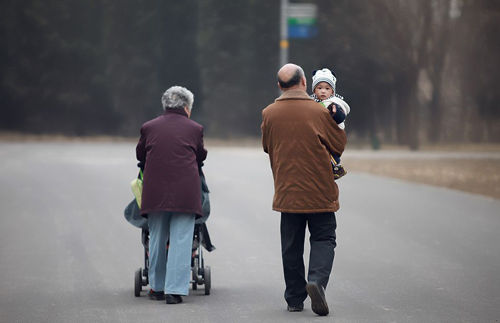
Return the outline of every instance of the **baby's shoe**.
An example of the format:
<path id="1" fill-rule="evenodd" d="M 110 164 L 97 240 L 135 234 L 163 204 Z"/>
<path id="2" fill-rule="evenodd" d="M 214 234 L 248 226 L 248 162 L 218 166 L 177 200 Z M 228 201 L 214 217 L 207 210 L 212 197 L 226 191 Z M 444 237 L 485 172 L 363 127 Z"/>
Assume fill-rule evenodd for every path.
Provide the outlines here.
<path id="1" fill-rule="evenodd" d="M 341 164 L 336 164 L 338 165 L 332 165 L 334 177 L 335 181 L 336 180 L 344 176 L 347 172 Z"/>

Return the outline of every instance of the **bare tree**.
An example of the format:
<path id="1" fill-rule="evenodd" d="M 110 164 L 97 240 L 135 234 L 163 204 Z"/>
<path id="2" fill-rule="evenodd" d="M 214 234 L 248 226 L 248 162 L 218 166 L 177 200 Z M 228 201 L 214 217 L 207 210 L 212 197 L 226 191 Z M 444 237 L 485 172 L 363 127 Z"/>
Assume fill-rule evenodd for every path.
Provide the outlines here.
<path id="1" fill-rule="evenodd" d="M 500 111 L 499 107 L 500 95 L 498 88 L 500 81 L 500 64 L 498 58 L 500 54 L 500 40 L 498 36 L 498 27 L 500 23 L 500 2 L 492 0 L 463 0 L 462 14 L 457 24 L 457 44 L 455 48 L 460 54 L 457 61 L 458 67 L 462 73 L 461 78 L 462 111 L 461 111 L 464 140 L 477 142 L 482 141 L 500 142 Z"/>
<path id="2" fill-rule="evenodd" d="M 419 73 L 426 65 L 428 61 L 428 48 L 427 43 L 430 37 L 431 31 L 432 12 L 431 3 L 427 1 L 420 1 L 384 0 L 381 9 L 387 12 L 385 19 L 381 22 L 386 34 L 390 36 L 393 41 L 391 49 L 393 58 L 399 65 L 395 70 L 396 74 L 394 87 L 399 108 L 397 130 L 400 144 L 406 144 L 413 150 L 418 149 L 419 145 L 420 111 L 421 107 L 417 98 L 417 92 Z"/>
<path id="3" fill-rule="evenodd" d="M 432 142 L 437 142 L 441 139 L 442 129 L 443 108 L 441 104 L 442 84 L 444 76 L 445 61 L 449 51 L 451 35 L 452 22 L 450 18 L 452 14 L 451 9 L 451 5 L 454 0 L 435 0 L 431 1 L 432 9 L 431 31 L 429 39 L 427 43 L 429 56 L 427 68 L 432 90 L 429 104 L 427 124 L 428 124 L 428 139 Z"/>

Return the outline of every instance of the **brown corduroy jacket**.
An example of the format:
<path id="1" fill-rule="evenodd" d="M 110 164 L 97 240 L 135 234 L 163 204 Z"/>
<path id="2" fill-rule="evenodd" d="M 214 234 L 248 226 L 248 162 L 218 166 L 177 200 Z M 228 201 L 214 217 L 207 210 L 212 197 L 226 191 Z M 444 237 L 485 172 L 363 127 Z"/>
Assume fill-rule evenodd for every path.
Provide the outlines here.
<path id="1" fill-rule="evenodd" d="M 338 187 L 334 180 L 330 158 L 330 153 L 342 154 L 347 140 L 346 135 L 332 119 L 327 109 L 310 98 L 305 91 L 293 89 L 286 91 L 270 105 L 262 111 L 262 143 L 264 151 L 269 155 L 274 181 L 275 192 L 273 202 L 273 210 L 280 212 L 293 213 L 307 213 L 336 212 L 339 208 L 339 194 Z"/>

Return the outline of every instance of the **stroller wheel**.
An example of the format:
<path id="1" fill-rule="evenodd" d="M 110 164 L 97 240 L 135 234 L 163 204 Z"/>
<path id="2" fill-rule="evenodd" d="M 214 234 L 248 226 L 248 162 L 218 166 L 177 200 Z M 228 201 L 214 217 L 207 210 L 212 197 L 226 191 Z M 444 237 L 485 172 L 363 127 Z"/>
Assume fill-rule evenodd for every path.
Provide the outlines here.
<path id="1" fill-rule="evenodd" d="M 211 274 L 210 267 L 208 266 L 204 268 L 204 279 L 205 295 L 210 295 L 211 283 Z"/>
<path id="2" fill-rule="evenodd" d="M 148 273 L 147 269 L 143 269 L 145 270 L 142 270 L 142 276 L 141 283 L 142 281 L 142 286 L 147 286 L 149 284 L 149 280 Z"/>
<path id="3" fill-rule="evenodd" d="M 192 290 L 197 290 L 197 276 L 195 272 L 195 270 L 193 267 L 192 272 Z"/>
<path id="4" fill-rule="evenodd" d="M 140 293 L 142 289 L 142 268 L 140 268 L 135 272 L 134 279 L 135 284 L 134 293 L 135 297 L 140 297 Z"/>

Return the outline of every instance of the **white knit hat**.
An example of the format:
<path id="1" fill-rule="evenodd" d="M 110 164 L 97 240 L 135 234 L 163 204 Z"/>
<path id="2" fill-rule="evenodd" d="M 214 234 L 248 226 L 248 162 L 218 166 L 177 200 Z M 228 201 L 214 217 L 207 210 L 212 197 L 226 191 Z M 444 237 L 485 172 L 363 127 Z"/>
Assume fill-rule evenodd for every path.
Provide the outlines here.
<path id="1" fill-rule="evenodd" d="M 325 82 L 329 84 L 332 88 L 335 93 L 336 91 L 336 80 L 337 80 L 335 76 L 329 69 L 325 68 L 319 70 L 317 70 L 313 72 L 312 83 L 312 90 L 314 91 L 315 87 L 321 82 Z"/>

